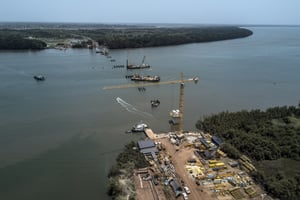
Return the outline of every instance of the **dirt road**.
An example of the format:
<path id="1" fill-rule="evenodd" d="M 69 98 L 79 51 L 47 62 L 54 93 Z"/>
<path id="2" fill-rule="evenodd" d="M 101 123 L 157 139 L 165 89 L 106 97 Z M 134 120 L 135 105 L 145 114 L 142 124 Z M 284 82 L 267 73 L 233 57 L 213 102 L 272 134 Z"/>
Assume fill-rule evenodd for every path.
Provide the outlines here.
<path id="1" fill-rule="evenodd" d="M 178 149 L 179 149 L 177 152 L 175 146 L 171 144 L 167 138 L 163 138 L 165 139 L 159 139 L 160 142 L 165 146 L 166 150 L 169 154 L 171 156 L 172 162 L 174 166 L 178 176 L 184 183 L 184 185 L 188 186 L 191 192 L 188 196 L 189 200 L 214 200 L 218 198 L 212 193 L 205 188 L 205 189 L 201 186 L 196 185 L 195 181 L 186 170 L 185 168 L 185 164 L 187 160 L 193 157 L 194 153 L 193 154 L 193 149 L 188 147 L 187 148 L 183 147 L 183 143 Z"/>

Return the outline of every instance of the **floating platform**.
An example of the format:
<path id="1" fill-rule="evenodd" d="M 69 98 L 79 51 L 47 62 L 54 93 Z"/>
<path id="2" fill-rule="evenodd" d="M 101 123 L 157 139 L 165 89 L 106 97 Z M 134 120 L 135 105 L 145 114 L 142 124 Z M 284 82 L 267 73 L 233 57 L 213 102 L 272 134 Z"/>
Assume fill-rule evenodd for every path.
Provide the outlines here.
<path id="1" fill-rule="evenodd" d="M 152 131 L 153 130 L 149 128 L 145 128 L 144 131 L 147 137 L 151 139 L 157 139 L 158 138 L 157 134 L 156 134 Z"/>

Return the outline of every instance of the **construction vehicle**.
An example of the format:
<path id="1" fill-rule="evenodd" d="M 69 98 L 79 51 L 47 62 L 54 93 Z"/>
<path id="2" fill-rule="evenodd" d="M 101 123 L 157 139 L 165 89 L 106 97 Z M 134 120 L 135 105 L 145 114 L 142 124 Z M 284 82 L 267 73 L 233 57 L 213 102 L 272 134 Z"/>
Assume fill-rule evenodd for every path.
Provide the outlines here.
<path id="1" fill-rule="evenodd" d="M 103 87 L 104 90 L 109 89 L 121 89 L 126 88 L 143 87 L 160 85 L 173 84 L 180 84 L 179 103 L 179 116 L 178 131 L 178 135 L 182 134 L 183 126 L 183 120 L 184 102 L 184 87 L 185 83 L 192 82 L 197 83 L 199 79 L 197 77 L 186 79 L 185 80 L 182 72 L 181 75 L 181 79 L 179 80 L 175 80 L 159 82 L 144 82 L 141 84 L 127 84 L 111 86 Z"/>

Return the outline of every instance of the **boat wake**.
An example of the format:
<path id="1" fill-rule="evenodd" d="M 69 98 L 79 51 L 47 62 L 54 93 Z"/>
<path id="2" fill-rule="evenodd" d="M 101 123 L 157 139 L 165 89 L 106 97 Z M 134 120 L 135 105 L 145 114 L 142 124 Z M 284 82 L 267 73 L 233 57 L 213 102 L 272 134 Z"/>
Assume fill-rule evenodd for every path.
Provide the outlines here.
<path id="1" fill-rule="evenodd" d="M 119 104 L 129 112 L 132 113 L 137 114 L 144 117 L 153 117 L 153 115 L 149 113 L 141 111 L 136 108 L 132 105 L 128 103 L 119 97 L 117 97 L 116 100 Z"/>

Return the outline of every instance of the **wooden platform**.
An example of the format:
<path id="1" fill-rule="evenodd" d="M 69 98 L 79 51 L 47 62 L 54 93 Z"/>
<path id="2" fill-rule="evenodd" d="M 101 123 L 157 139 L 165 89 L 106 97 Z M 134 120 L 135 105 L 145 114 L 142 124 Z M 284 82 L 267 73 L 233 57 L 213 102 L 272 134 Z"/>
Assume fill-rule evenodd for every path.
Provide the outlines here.
<path id="1" fill-rule="evenodd" d="M 148 128 L 147 127 L 144 131 L 147 137 L 151 139 L 156 139 L 159 137 L 151 130 L 153 129 Z"/>

